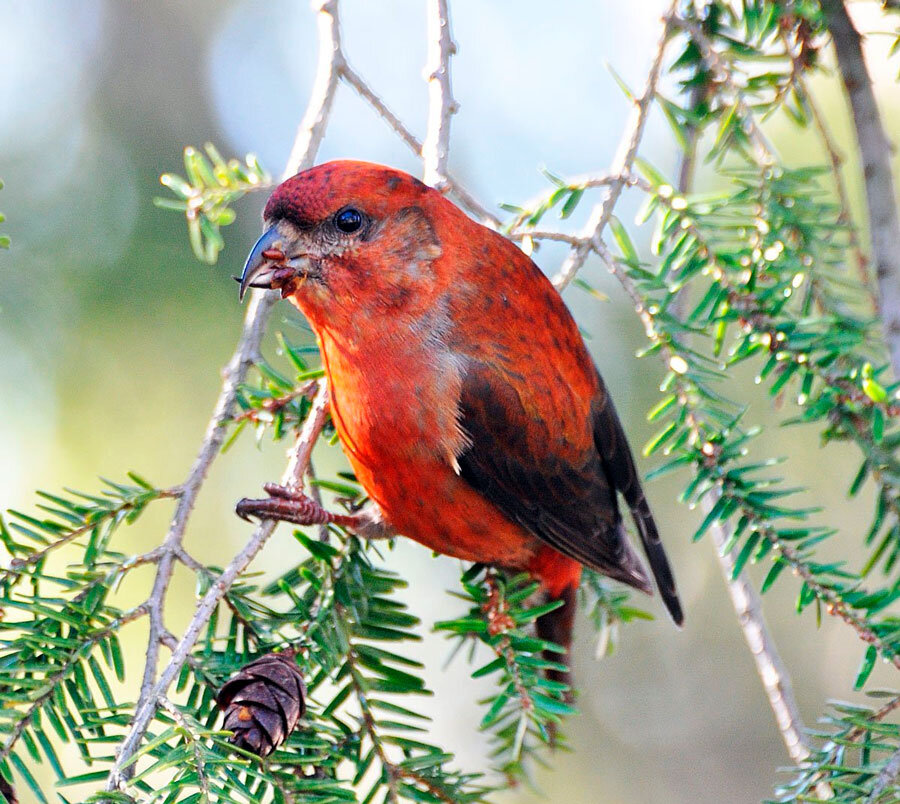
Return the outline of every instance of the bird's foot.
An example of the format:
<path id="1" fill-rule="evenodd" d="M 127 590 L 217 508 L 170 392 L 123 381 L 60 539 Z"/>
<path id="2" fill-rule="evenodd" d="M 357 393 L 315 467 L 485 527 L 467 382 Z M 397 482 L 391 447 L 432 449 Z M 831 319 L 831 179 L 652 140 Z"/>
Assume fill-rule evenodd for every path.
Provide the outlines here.
<path id="1" fill-rule="evenodd" d="M 374 507 L 367 507 L 354 514 L 343 514 L 330 512 L 298 489 L 273 483 L 266 483 L 263 487 L 269 498 L 257 499 L 244 498 L 237 503 L 235 510 L 238 516 L 248 521 L 252 518 L 283 521 L 302 526 L 333 524 L 344 528 L 365 539 L 389 538 L 395 535 Z"/>

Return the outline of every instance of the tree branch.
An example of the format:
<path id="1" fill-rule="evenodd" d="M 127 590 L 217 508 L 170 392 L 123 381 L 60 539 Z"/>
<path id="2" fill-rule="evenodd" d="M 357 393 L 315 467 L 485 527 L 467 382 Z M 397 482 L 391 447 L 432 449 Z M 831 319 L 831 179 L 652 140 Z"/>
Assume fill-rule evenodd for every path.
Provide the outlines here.
<path id="1" fill-rule="evenodd" d="M 829 159 L 835 190 L 841 210 L 839 220 L 847 226 L 849 245 L 854 258 L 859 279 L 876 313 L 878 306 L 877 296 L 871 283 L 868 260 L 862 248 L 857 227 L 854 222 L 846 186 L 843 175 L 844 158 L 838 148 L 824 115 L 820 109 L 811 89 L 805 81 L 806 64 L 789 39 L 787 31 L 782 28 L 778 33 L 792 62 L 791 79 L 785 87 L 784 93 L 793 85 L 797 96 L 808 111 Z"/>
<path id="2" fill-rule="evenodd" d="M 764 168 L 776 162 L 774 151 L 759 126 L 739 87 L 734 83 L 727 59 L 718 52 L 700 25 L 694 20 L 673 16 L 671 24 L 686 31 L 699 50 L 703 59 L 713 76 L 713 81 L 726 87 L 732 96 L 734 106 L 743 124 L 743 128 L 755 152 L 757 163 Z"/>
<path id="3" fill-rule="evenodd" d="M 745 571 L 741 570 L 735 578 L 736 554 L 734 549 L 726 549 L 734 532 L 729 522 L 716 522 L 709 528 L 719 566 L 740 627 L 752 656 L 763 687 L 774 715 L 776 724 L 789 756 L 798 766 L 811 755 L 811 750 L 787 669 L 782 660 L 776 644 L 764 618 L 761 598 Z M 699 131 L 698 126 L 691 126 L 686 137 L 687 144 L 681 153 L 677 191 L 684 196 L 692 191 L 694 167 Z M 717 488 L 704 497 L 701 504 L 705 513 L 709 514 L 722 494 Z M 687 300 L 687 287 L 682 289 L 675 301 L 682 304 Z M 820 793 L 825 794 L 831 792 L 823 782 Z M 692 105 L 696 105 L 698 89 L 695 87 Z"/>
<path id="4" fill-rule="evenodd" d="M 862 165 L 866 192 L 872 253 L 879 290 L 879 305 L 884 336 L 889 352 L 895 378 L 900 379 L 900 245 L 900 226 L 890 160 L 891 147 L 884 130 L 863 54 L 862 41 L 842 0 L 822 0 L 822 7 L 833 42 L 841 76 L 851 108 Z"/>
<path id="5" fill-rule="evenodd" d="M 452 96 L 449 64 L 450 58 L 457 50 L 451 38 L 448 4 L 447 0 L 428 0 L 427 7 L 428 41 L 428 55 L 426 65 L 429 101 L 427 133 L 421 151 L 424 164 L 424 181 L 441 191 L 448 188 L 447 181 L 451 116 L 457 111 L 458 105 Z"/>
<path id="6" fill-rule="evenodd" d="M 368 85 L 360 75 L 347 63 L 345 58 L 341 73 L 342 77 L 375 111 L 415 154 L 422 156 L 424 145 L 403 123 Z M 482 223 L 498 230 L 502 224 L 499 218 L 490 212 L 449 173 L 444 176 L 449 190 L 469 212 L 480 218 Z"/>
<path id="7" fill-rule="evenodd" d="M 740 627 L 754 660 L 757 671 L 775 717 L 776 723 L 790 758 L 798 765 L 807 759 L 811 753 L 789 676 L 764 618 L 759 594 L 750 582 L 746 572 L 742 571 L 734 578 L 735 551 L 725 549 L 732 535 L 730 525 L 726 523 L 715 523 L 710 529 L 718 560 Z M 703 498 L 702 509 L 708 514 L 721 494 L 714 492 Z"/>
<path id="8" fill-rule="evenodd" d="M 896 781 L 900 772 L 900 750 L 898 750 L 890 758 L 883 769 L 879 774 L 872 788 L 871 794 L 867 799 L 866 804 L 876 804 L 883 792 Z"/>
<path id="9" fill-rule="evenodd" d="M 297 132 L 282 178 L 286 179 L 312 166 L 323 138 L 344 62 L 341 41 L 340 23 L 338 15 L 338 0 L 316 0 L 318 56 L 317 69 L 308 105 Z"/>
<path id="10" fill-rule="evenodd" d="M 138 709 L 145 705 L 155 705 L 151 693 L 156 675 L 161 637 L 164 630 L 163 616 L 166 594 L 174 569 L 177 553 L 181 548 L 186 527 L 200 490 L 212 463 L 218 455 L 226 433 L 226 425 L 232 414 L 238 388 L 258 355 L 267 320 L 276 294 L 254 293 L 251 298 L 238 346 L 224 371 L 224 381 L 198 455 L 185 482 L 182 486 L 175 513 L 163 543 L 163 553 L 160 558 L 148 603 L 148 612 L 150 625 L 145 666 L 138 703 Z"/>
<path id="11" fill-rule="evenodd" d="M 655 96 L 672 21 L 678 1 L 674 0 L 663 19 L 662 32 L 641 98 L 635 100 L 631 115 L 609 172 L 615 178 L 610 184 L 603 202 L 595 207 L 582 233 L 582 237 L 589 241 L 576 246 L 570 251 L 553 280 L 554 285 L 561 291 L 569 284 L 584 263 L 591 249 L 589 242 L 598 240 L 609 221 L 614 207 L 626 183 L 626 177 L 630 172 L 640 144 L 651 104 Z"/>
<path id="12" fill-rule="evenodd" d="M 104 627 L 96 631 L 84 642 L 79 645 L 58 671 L 48 678 L 39 692 L 32 693 L 33 697 L 28 708 L 16 722 L 0 749 L 0 761 L 5 760 L 23 733 L 32 723 L 39 711 L 56 690 L 58 685 L 74 670 L 79 661 L 87 656 L 95 645 L 117 631 L 123 626 L 138 619 L 148 613 L 148 605 L 144 603 L 123 613 Z"/>
<path id="13" fill-rule="evenodd" d="M 758 520 L 756 513 L 751 509 L 744 509 L 743 513 L 752 524 L 756 525 L 760 536 L 770 542 L 777 555 L 790 567 L 796 576 L 803 580 L 818 600 L 825 604 L 826 613 L 839 618 L 852 628 L 864 643 L 875 646 L 891 664 L 900 670 L 900 655 L 877 634 L 869 624 L 854 611 L 853 604 L 848 602 L 837 590 L 819 580 L 801 556 L 790 546 L 778 538 L 774 528 Z M 683 360 L 673 349 L 667 338 L 658 331 L 654 314 L 645 302 L 636 285 L 620 262 L 599 237 L 591 241 L 591 246 L 622 286 L 634 304 L 635 310 L 644 327 L 647 338 L 657 347 L 665 365 L 671 369 L 677 359 Z M 702 428 L 684 387 L 679 382 L 676 386 L 679 399 L 688 410 L 685 421 L 696 439 L 702 438 Z M 723 495 L 728 492 L 720 470 L 717 483 Z M 738 497 L 737 502 L 743 508 L 742 502 Z"/>

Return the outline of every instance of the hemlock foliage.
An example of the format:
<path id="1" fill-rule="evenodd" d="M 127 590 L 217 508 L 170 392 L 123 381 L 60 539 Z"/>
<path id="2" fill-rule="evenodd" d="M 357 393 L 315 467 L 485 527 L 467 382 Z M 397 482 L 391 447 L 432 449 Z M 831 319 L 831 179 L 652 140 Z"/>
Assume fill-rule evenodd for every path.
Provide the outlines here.
<path id="1" fill-rule="evenodd" d="M 860 638 L 860 665 L 853 687 L 870 695 L 871 704 L 830 703 L 810 736 L 812 753 L 800 766 L 779 773 L 772 801 L 888 802 L 900 797 L 900 729 L 892 717 L 900 708 L 900 690 L 871 689 L 868 678 L 879 660 L 900 669 L 900 619 L 895 614 L 900 585 L 900 385 L 888 362 L 876 309 L 877 292 L 846 197 L 839 161 L 808 85 L 830 43 L 822 9 L 814 0 L 674 3 L 668 18 L 664 66 L 676 79 L 676 95 L 666 98 L 653 82 L 649 100 L 662 112 L 686 158 L 714 171 L 716 192 L 692 193 L 688 181 L 665 175 L 641 156 L 638 142 L 620 174 L 597 181 L 555 177 L 544 197 L 509 210 L 505 233 L 531 247 L 559 238 L 604 260 L 634 302 L 649 341 L 642 358 L 664 363 L 660 398 L 647 416 L 660 427 L 644 450 L 658 462 L 651 476 L 678 471 L 686 504 L 707 503 L 694 537 L 700 541 L 712 527 L 727 525 L 736 576 L 750 563 L 765 565 L 762 593 L 777 583 L 796 586 L 796 609 L 838 618 Z M 395 595 L 405 582 L 373 545 L 333 527 L 294 532 L 303 561 L 275 579 L 243 574 L 226 589 L 168 693 L 155 702 L 152 723 L 114 789 L 102 792 L 135 711 L 140 668 L 125 666 L 119 633 L 133 622 L 149 620 L 162 645 L 176 651 L 180 636 L 168 633 L 148 602 L 124 611 L 111 602 L 118 584 L 140 567 L 175 562 L 196 575 L 199 596 L 218 583 L 223 568 L 201 565 L 178 544 L 135 556 L 120 551 L 119 531 L 152 505 L 184 496 L 184 487 L 160 488 L 133 474 L 125 483 L 106 481 L 99 493 L 42 493 L 38 513 L 11 512 L 0 531 L 10 562 L 0 574 L 0 775 L 40 801 L 253 802 L 475 802 L 526 774 L 532 763 L 553 761 L 547 749 L 573 710 L 565 685 L 547 679 L 555 646 L 537 640 L 530 626 L 547 607 L 535 603 L 535 583 L 478 566 L 467 569 L 455 594 L 458 614 L 437 625 L 463 654 L 490 657 L 472 673 L 495 681 L 479 726 L 492 735 L 494 776 L 468 772 L 432 740 L 419 701 L 428 694 L 422 667 L 404 651 L 418 636 L 419 620 Z M 752 366 L 760 385 L 778 402 L 779 425 L 815 428 L 824 444 L 852 444 L 858 457 L 847 492 L 874 487 L 875 505 L 858 533 L 859 551 L 835 561 L 828 510 L 802 506 L 784 460 L 748 456 L 758 429 L 745 424 L 747 400 L 734 397 L 726 380 L 743 364 Z M 291 650 L 306 682 L 306 714 L 288 740 L 263 761 L 230 745 L 214 697 L 224 682 L 245 664 L 273 650 Z M 227 161 L 210 145 L 185 151 L 186 179 L 166 173 L 162 181 L 177 196 L 157 203 L 185 214 L 195 256 L 213 263 L 224 246 L 219 229 L 235 218 L 230 205 L 245 193 L 271 186 L 272 180 L 254 158 Z M 320 370 L 309 365 L 310 352 L 281 339 L 282 363 L 255 362 L 255 382 L 243 382 L 229 418 L 230 441 L 251 428 L 258 437 L 292 438 L 308 418 Z M 643 208 L 631 230 L 612 214 L 606 216 L 612 237 L 540 228 L 555 217 L 562 221 L 615 185 L 643 197 Z M 618 625 L 646 616 L 622 593 L 588 572 L 581 590 L 606 648 Z M 760 127 L 775 114 L 787 116 L 804 136 L 821 137 L 831 158 L 825 165 L 785 165 Z M 350 475 L 313 484 L 357 505 L 362 493 Z M 32 772 L 36 762 L 48 765 L 59 779 L 55 790 L 41 790 Z M 82 766 L 64 766 L 58 754 L 62 743 L 76 746 Z M 640 227 L 652 227 L 649 253 L 638 248 Z M 886 3 L 885 20 L 895 24 L 894 4 Z M 78 784 L 98 792 L 70 797 Z M 641 99 L 622 85 L 637 107 Z"/>

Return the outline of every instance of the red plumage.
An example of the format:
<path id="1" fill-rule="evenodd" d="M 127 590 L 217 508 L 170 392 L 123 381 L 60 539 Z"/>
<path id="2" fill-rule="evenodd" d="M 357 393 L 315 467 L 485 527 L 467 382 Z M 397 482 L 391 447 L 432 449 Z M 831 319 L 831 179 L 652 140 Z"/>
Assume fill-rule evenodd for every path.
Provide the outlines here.
<path id="1" fill-rule="evenodd" d="M 678 624 L 683 620 L 672 576 L 616 411 L 571 316 L 555 289 L 530 258 L 507 239 L 473 221 L 439 193 L 404 173 L 376 165 L 343 161 L 325 164 L 286 180 L 271 196 L 264 215 L 268 229 L 248 261 L 244 284 L 276 286 L 307 316 L 317 336 L 331 391 L 331 415 L 358 479 L 392 528 L 440 553 L 534 574 L 552 597 L 567 601 L 539 627 L 542 633 L 568 645 L 575 594 L 583 564 L 648 593 L 652 588 L 643 564 L 629 544 L 620 515 L 619 495 L 632 513 L 653 574 L 669 612 Z M 285 259 L 270 261 L 260 255 L 274 251 Z"/>

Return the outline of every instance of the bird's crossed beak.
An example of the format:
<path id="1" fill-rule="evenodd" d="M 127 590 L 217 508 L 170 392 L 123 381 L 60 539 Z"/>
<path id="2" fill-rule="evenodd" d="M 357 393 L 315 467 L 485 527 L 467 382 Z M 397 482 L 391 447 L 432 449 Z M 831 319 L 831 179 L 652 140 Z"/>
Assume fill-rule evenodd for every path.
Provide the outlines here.
<path id="1" fill-rule="evenodd" d="M 235 277 L 240 283 L 239 297 L 242 300 L 248 288 L 262 288 L 266 289 L 283 288 L 292 279 L 303 274 L 308 266 L 306 255 L 294 255 L 290 258 L 286 255 L 284 241 L 276 226 L 272 226 L 258 240 L 252 249 L 246 261 L 240 278 Z"/>

